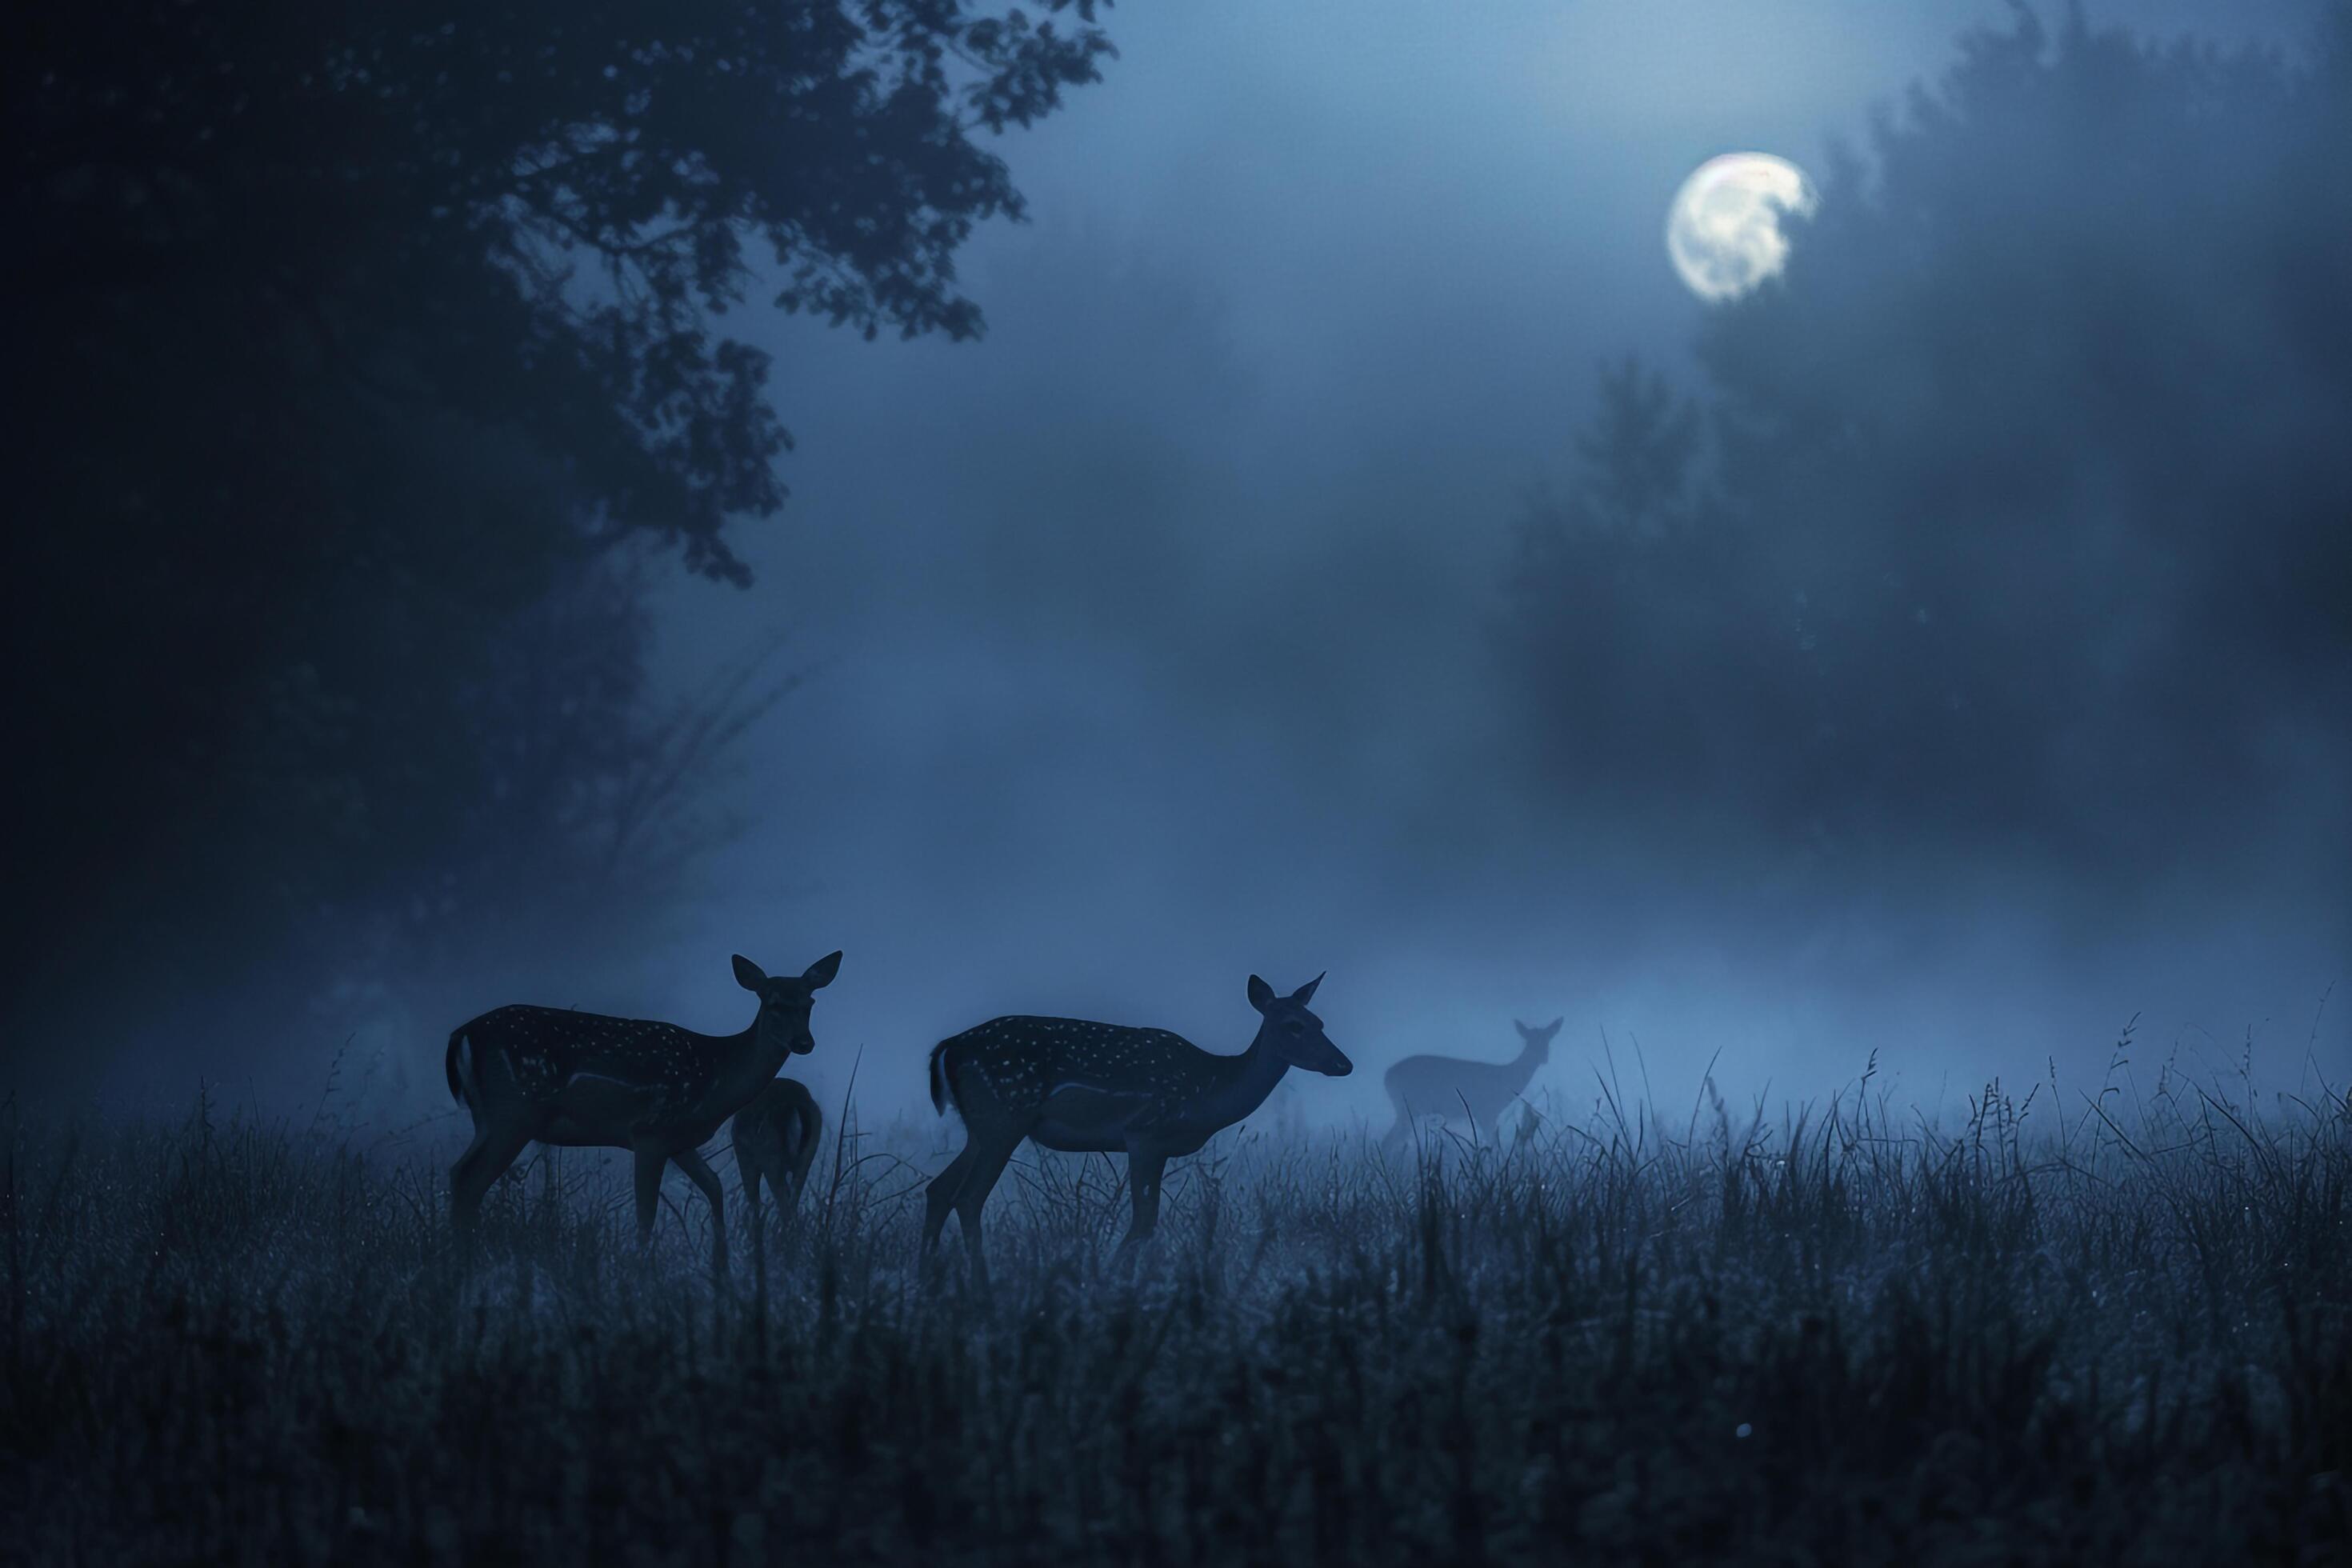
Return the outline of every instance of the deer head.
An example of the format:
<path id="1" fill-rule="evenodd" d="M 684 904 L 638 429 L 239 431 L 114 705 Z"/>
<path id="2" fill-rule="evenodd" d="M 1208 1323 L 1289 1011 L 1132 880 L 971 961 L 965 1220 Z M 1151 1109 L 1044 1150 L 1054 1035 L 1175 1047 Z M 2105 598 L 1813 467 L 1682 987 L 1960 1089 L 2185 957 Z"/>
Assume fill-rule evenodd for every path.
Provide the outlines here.
<path id="1" fill-rule="evenodd" d="M 1521 1037 L 1525 1050 L 1541 1058 L 1547 1058 L 1552 1039 L 1564 1023 L 1564 1016 L 1538 1027 L 1532 1027 L 1515 1019 L 1515 1026 Z"/>
<path id="2" fill-rule="evenodd" d="M 756 963 L 739 954 L 732 957 L 735 976 L 741 986 L 758 995 L 761 1005 L 754 1025 L 761 1052 L 781 1056 L 810 1053 L 815 1046 L 810 1026 L 814 992 L 830 984 L 837 973 L 843 954 L 837 951 L 815 962 L 798 977 L 770 977 Z"/>
<path id="3" fill-rule="evenodd" d="M 1277 995 L 1264 980 L 1253 973 L 1248 980 L 1248 1001 L 1265 1018 L 1256 1040 L 1287 1064 L 1334 1078 L 1351 1074 L 1353 1063 L 1327 1038 L 1322 1021 L 1306 1006 L 1324 977 L 1320 975 L 1286 997 Z"/>

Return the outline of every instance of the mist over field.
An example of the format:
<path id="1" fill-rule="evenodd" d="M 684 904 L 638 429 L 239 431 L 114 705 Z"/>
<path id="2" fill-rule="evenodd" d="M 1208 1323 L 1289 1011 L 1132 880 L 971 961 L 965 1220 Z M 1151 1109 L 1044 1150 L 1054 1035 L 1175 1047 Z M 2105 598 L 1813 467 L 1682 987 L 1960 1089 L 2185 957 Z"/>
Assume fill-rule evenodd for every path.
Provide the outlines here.
<path id="1" fill-rule="evenodd" d="M 1029 220 L 983 223 L 955 260 L 986 335 L 891 342 L 757 310 L 728 326 L 775 357 L 767 395 L 792 433 L 781 513 L 725 531 L 752 585 L 716 584 L 639 549 L 619 625 L 552 616 L 530 655 L 425 645 L 394 659 L 541 661 L 487 743 L 587 679 L 622 681 L 618 724 L 762 658 L 751 692 L 803 678 L 676 791 L 692 829 L 645 848 L 656 878 L 577 886 L 525 860 L 445 898 L 490 856 L 472 829 L 419 827 L 418 855 L 458 863 L 435 885 L 365 826 L 283 837 L 302 867 L 357 857 L 331 891 L 248 891 L 184 847 L 268 836 L 267 780 L 378 816 L 405 791 L 506 790 L 492 773 L 305 750 L 302 715 L 238 743 L 262 778 L 138 806 L 161 847 L 95 889 L 16 984 L 14 1077 L 117 1104 L 176 1105 L 202 1077 L 307 1105 L 341 1047 L 393 1117 L 440 1109 L 436 1043 L 454 1022 L 509 999 L 740 1027 L 729 952 L 795 965 L 838 945 L 849 955 L 805 1075 L 837 1099 L 855 1058 L 869 1113 L 917 1109 L 929 1043 L 1001 1011 L 1160 1023 L 1219 1051 L 1245 1043 L 1244 976 L 1291 984 L 1327 969 L 1333 1034 L 1370 1066 L 1419 1049 L 1507 1057 L 1511 1017 L 1570 1019 L 1541 1090 L 1585 1106 L 1606 1036 L 1678 1100 L 1707 1066 L 1736 1094 L 1810 1098 L 1880 1063 L 1921 1106 L 1950 1105 L 1985 1079 L 2095 1075 L 2135 1014 L 2141 1048 L 2233 1067 L 2251 1053 L 2274 1088 L 2345 1052 L 2344 1010 L 2320 1008 L 2352 950 L 2344 423 L 2352 380 L 2325 132 L 2342 126 L 2340 17 L 2320 5 L 2136 7 L 2124 37 L 1976 5 L 1785 5 L 1664 13 L 1523 5 L 1446 26 L 1410 12 L 1203 10 L 1121 16 L 1108 83 L 1003 143 Z M 1664 260 L 1664 203 L 1696 163 L 1748 145 L 1794 158 L 1827 193 L 1785 279 L 1727 308 L 1692 300 Z M 1375 1076 L 1311 1089 L 1307 1114 L 1344 1123 L 1385 1112 Z M 283 694 L 334 660 L 298 642 L 257 668 Z M 318 699 L 363 730 L 377 675 Z"/>
<path id="2" fill-rule="evenodd" d="M 2345 570 L 2347 318 L 2316 126 L 2340 123 L 2320 5 L 2135 9 L 2147 83 L 2114 85 L 2121 37 L 1955 5 L 1906 10 L 1790 4 L 1698 16 L 1507 6 L 1478 25 L 1227 10 L 1124 17 L 1111 83 L 1006 143 L 1030 221 L 983 225 L 957 261 L 987 335 L 870 343 L 807 318 L 756 313 L 732 329 L 776 357 L 769 395 L 793 432 L 783 512 L 726 535 L 754 577 L 742 590 L 681 573 L 656 549 L 633 568 L 646 689 L 695 694 L 746 654 L 801 680 L 694 781 L 700 830 L 667 855 L 659 893 L 592 888 L 557 920 L 530 878 L 439 909 L 389 866 L 339 891 L 331 920 L 448 927 L 432 955 L 391 957 L 365 932 L 318 954 L 260 915 L 140 882 L 92 904 L 82 954 L 19 977 L 18 1080 L 169 1105 L 205 1077 L 304 1103 L 346 1038 L 403 1114 L 435 1099 L 439 1034 L 480 1007 L 520 998 L 738 1027 L 725 956 L 851 955 L 808 1074 L 837 1094 L 858 1046 L 867 1104 L 914 1107 L 929 1042 L 997 1011 L 1048 1011 L 1161 1023 L 1219 1050 L 1245 1037 L 1241 979 L 1330 973 L 1333 1028 L 1368 1063 L 1423 1048 L 1507 1056 L 1512 1016 L 1570 1020 L 1546 1089 L 1584 1104 L 1606 1030 L 1680 1096 L 1709 1060 L 1727 1088 L 1805 1098 L 1881 1061 L 1925 1104 L 1989 1078 L 2095 1071 L 2126 1018 L 2157 1047 L 2294 1078 L 2308 1049 L 2344 1051 L 2320 1005 L 2352 949 Z M 1688 298 L 1659 245 L 1665 198 L 1700 158 L 1745 144 L 1783 152 L 1830 184 L 1788 279 L 1728 309 Z M 1626 363 L 1692 411 L 1688 469 L 1596 522 L 1608 367 Z M 1727 423 L 1799 403 L 1891 415 L 1874 446 L 1769 459 L 1803 475 L 1742 476 Z M 1648 506 L 1700 539 L 1638 560 L 1529 552 L 1544 526 L 1648 537 Z M 1759 668 L 1819 634 L 1882 682 Z M 1913 219 L 1945 247 L 1926 281 L 1891 277 L 1890 229 Z M 335 758 L 331 788 L 391 796 L 399 763 Z M 1370 1079 L 1317 1089 L 1317 1117 L 1378 1116 Z M 1704 600 L 1707 574 L 1749 574 L 1736 607 Z M 187 840 L 232 810 L 178 797 Z M 2262 116 L 2268 100 L 2306 102 L 2311 132 Z M 123 954 L 169 982 L 124 984 Z"/>
<path id="3" fill-rule="evenodd" d="M 1551 1096 L 1588 1103 L 1604 1029 L 1680 1096 L 1711 1059 L 1724 1087 L 1803 1099 L 1854 1076 L 1871 1050 L 1924 1103 L 1958 1084 L 2099 1068 L 2125 1019 L 2159 1047 L 2290 1076 L 2346 1041 L 2321 1006 L 2351 952 L 2343 444 L 2351 376 L 2323 134 L 2344 126 L 2327 6 L 2133 8 L 2133 38 L 1979 8 L 1775 5 L 1653 17 L 1617 7 L 1502 7 L 1474 27 L 1310 10 L 1124 16 L 1109 83 L 1006 142 L 1029 221 L 980 226 L 956 268 L 989 326 L 979 341 L 881 341 L 765 311 L 730 326 L 775 359 L 769 395 L 793 434 L 783 511 L 726 532 L 751 588 L 682 574 L 657 547 L 629 572 L 645 704 L 763 655 L 761 682 L 803 676 L 691 784 L 696 831 L 660 849 L 661 884 L 535 895 L 529 864 L 492 898 L 436 901 L 388 864 L 336 889 L 331 921 L 361 932 L 293 958 L 284 913 L 207 910 L 203 877 L 90 900 L 89 942 L 19 979 L 14 1075 L 118 1102 L 177 1102 L 202 1076 L 303 1103 L 347 1038 L 394 1118 L 436 1098 L 436 1042 L 455 1019 L 514 998 L 739 1028 L 727 952 L 792 963 L 845 947 L 811 1079 L 836 1094 L 860 1046 L 863 1101 L 915 1108 L 922 1047 L 998 1010 L 1162 1022 L 1214 1049 L 1241 1047 L 1243 977 L 1330 974 L 1333 1030 L 1370 1064 L 1422 1048 L 1507 1057 L 1512 1016 L 1568 1016 Z M 1794 156 L 1829 193 L 1786 278 L 1727 309 L 1699 306 L 1663 262 L 1663 206 L 1686 168 L 1738 145 Z M 1612 492 L 1612 366 L 1668 399 L 1654 497 Z M 331 788 L 397 795 L 397 760 L 331 758 Z M 1312 1095 L 1314 1117 L 1380 1117 L 1363 1079 Z M 1885 416 L 1858 447 L 1819 447 L 1805 419 Z M 427 955 L 363 931 L 405 917 L 446 928 Z M 1888 248 L 1901 225 L 1937 246 L 1927 279 Z M 182 840 L 234 811 L 180 795 Z M 167 984 L 121 985 L 125 952 Z"/>

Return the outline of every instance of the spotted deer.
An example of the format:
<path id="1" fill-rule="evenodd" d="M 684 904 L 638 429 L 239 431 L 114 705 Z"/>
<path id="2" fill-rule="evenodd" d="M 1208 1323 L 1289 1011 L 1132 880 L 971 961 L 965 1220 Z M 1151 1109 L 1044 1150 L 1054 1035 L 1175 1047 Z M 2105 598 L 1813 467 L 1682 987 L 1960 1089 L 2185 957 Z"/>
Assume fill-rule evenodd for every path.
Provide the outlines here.
<path id="1" fill-rule="evenodd" d="M 1165 1162 L 1197 1152 L 1213 1135 L 1255 1111 L 1292 1066 L 1337 1078 L 1352 1072 L 1352 1063 L 1327 1037 L 1322 1021 L 1307 1008 L 1322 976 L 1284 997 L 1252 974 L 1246 996 L 1262 1019 L 1250 1047 L 1237 1056 L 1212 1055 L 1169 1031 L 1064 1018 L 1020 1016 L 998 1017 L 938 1043 L 929 1055 L 931 1100 L 941 1115 L 952 1102 L 966 1126 L 967 1145 L 929 1187 L 921 1251 L 930 1258 L 950 1208 L 957 1214 L 976 1283 L 988 1278 L 982 1241 L 982 1209 L 1012 1156 L 1024 1140 L 1060 1152 L 1125 1152 L 1134 1215 L 1120 1250 L 1125 1256 L 1155 1229 Z"/>
<path id="2" fill-rule="evenodd" d="M 1537 1028 L 1513 1021 L 1523 1043 L 1519 1056 L 1507 1063 L 1489 1063 L 1434 1055 L 1417 1055 L 1399 1060 L 1384 1074 L 1383 1084 L 1397 1111 L 1397 1121 L 1381 1142 L 1391 1145 L 1410 1133 L 1416 1117 L 1435 1116 L 1451 1119 L 1467 1115 L 1474 1124 L 1496 1129 L 1500 1114 L 1524 1091 L 1537 1071 L 1548 1061 L 1551 1041 L 1565 1020 L 1559 1019 Z"/>
<path id="3" fill-rule="evenodd" d="M 834 981 L 843 954 L 835 951 L 795 977 L 772 977 L 740 954 L 732 959 L 737 982 L 760 998 L 753 1023 L 740 1034 L 711 1037 L 668 1024 L 528 1005 L 501 1006 L 458 1027 L 449 1037 L 445 1064 L 450 1091 L 471 1113 L 476 1132 L 450 1174 L 452 1224 L 469 1248 L 487 1190 L 529 1144 L 624 1148 L 633 1152 L 639 1243 L 650 1242 L 663 1167 L 673 1162 L 701 1189 L 713 1209 L 714 1268 L 724 1272 L 726 1249 L 721 1188 L 698 1148 L 770 1082 L 789 1057 L 814 1049 L 810 1023 L 814 992 Z"/>
<path id="4" fill-rule="evenodd" d="M 797 1205 L 820 1139 L 824 1119 L 810 1089 L 794 1079 L 777 1078 L 763 1087 L 733 1118 L 731 1141 L 752 1227 L 760 1226 L 760 1187 L 763 1179 L 774 1190 L 780 1210 Z"/>

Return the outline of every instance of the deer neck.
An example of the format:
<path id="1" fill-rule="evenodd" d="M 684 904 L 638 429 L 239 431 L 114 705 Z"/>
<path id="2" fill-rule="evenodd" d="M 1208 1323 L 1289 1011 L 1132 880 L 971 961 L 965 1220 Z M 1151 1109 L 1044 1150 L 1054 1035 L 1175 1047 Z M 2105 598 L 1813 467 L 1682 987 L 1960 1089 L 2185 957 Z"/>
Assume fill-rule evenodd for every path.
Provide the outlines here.
<path id="1" fill-rule="evenodd" d="M 725 1053 L 712 1089 L 714 1100 L 725 1105 L 740 1105 L 779 1073 L 790 1056 L 790 1039 L 783 1030 L 763 1031 L 757 1016 L 750 1026 L 737 1034 L 722 1037 Z"/>
<path id="2" fill-rule="evenodd" d="M 1548 1058 L 1548 1051 L 1530 1044 L 1524 1045 L 1521 1053 L 1510 1065 L 1511 1077 L 1516 1080 L 1514 1092 L 1522 1091 Z"/>
<path id="3" fill-rule="evenodd" d="M 1232 1065 L 1224 1069 L 1217 1085 L 1205 1096 L 1201 1109 L 1206 1117 L 1214 1119 L 1218 1127 L 1229 1126 L 1246 1118 L 1262 1105 L 1288 1071 L 1289 1064 L 1271 1048 L 1266 1031 L 1262 1028 L 1247 1050 L 1236 1057 L 1223 1058 Z"/>

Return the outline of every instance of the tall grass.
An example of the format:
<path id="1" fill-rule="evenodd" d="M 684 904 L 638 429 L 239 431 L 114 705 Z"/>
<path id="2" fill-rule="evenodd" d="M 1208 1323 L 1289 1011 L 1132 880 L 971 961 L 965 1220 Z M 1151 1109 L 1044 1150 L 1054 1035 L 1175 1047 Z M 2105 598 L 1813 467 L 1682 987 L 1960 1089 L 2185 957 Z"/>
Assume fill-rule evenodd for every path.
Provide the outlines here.
<path id="1" fill-rule="evenodd" d="M 2339 1563 L 2352 1551 L 2352 1108 L 2330 1088 L 2273 1100 L 2167 1074 L 2149 1098 L 1988 1086 L 1954 1126 L 1893 1109 L 1873 1082 L 1801 1110 L 1736 1113 L 1706 1089 L 1685 1116 L 1606 1098 L 1580 1123 L 1537 1120 L 1507 1149 L 1436 1134 L 1389 1159 L 1357 1136 L 1279 1144 L 1244 1132 L 1171 1170 L 1160 1237 L 1131 1275 L 1111 1262 L 1128 1207 L 1113 1162 L 1023 1155 L 990 1206 L 993 1299 L 975 1299 L 954 1263 L 929 1286 L 913 1267 L 928 1150 L 850 1129 L 826 1151 L 799 1210 L 714 1282 L 700 1198 L 671 1204 L 651 1257 L 635 1248 L 625 1172 L 597 1157 L 534 1157 L 494 1194 L 475 1271 L 452 1266 L 440 1161 L 198 1107 L 178 1128 L 16 1126 L 4 1190 L 8 1347 L 0 1394 L 0 1552 L 38 1561 L 1222 1563 L 1241 1562 Z"/>

